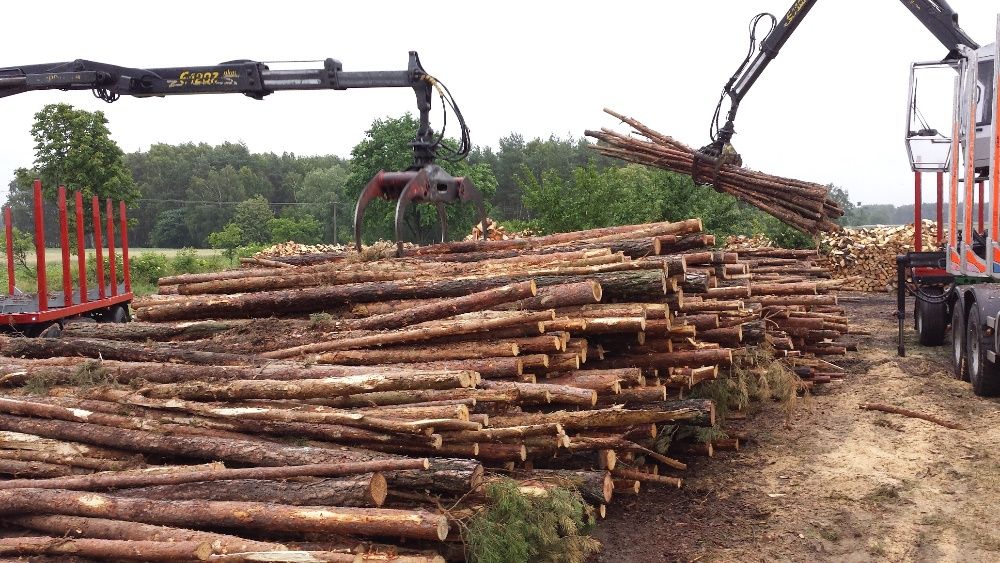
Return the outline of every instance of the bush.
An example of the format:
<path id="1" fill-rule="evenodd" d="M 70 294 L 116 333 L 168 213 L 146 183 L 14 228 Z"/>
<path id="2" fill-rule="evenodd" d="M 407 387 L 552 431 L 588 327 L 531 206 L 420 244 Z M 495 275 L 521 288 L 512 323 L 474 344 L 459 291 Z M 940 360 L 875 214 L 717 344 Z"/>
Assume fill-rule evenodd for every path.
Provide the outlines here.
<path id="1" fill-rule="evenodd" d="M 133 283 L 155 285 L 158 279 L 166 275 L 168 270 L 169 263 L 168 258 L 165 254 L 153 252 L 145 252 L 133 258 L 130 257 L 131 276 Z"/>
<path id="2" fill-rule="evenodd" d="M 177 251 L 174 258 L 170 263 L 170 269 L 172 274 L 197 273 L 200 271 L 196 249 L 186 247 Z"/>

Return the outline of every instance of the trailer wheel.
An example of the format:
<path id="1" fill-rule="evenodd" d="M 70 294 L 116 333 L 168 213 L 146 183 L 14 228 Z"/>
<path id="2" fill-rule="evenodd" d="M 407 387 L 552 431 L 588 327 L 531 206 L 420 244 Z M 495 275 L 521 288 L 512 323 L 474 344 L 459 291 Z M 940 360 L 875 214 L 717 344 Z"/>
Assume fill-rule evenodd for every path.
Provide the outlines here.
<path id="1" fill-rule="evenodd" d="M 974 392 L 977 396 L 994 396 L 1000 394 L 1000 366 L 987 360 L 987 352 L 992 344 L 992 339 L 986 335 L 978 306 L 973 306 L 968 315 L 968 327 L 966 333 L 967 363 L 970 381 Z"/>
<path id="2" fill-rule="evenodd" d="M 125 323 L 129 322 L 129 315 L 127 310 L 124 306 L 120 305 L 115 305 L 111 310 L 109 316 L 108 322 L 117 323 Z"/>
<path id="3" fill-rule="evenodd" d="M 918 334 L 919 343 L 924 346 L 940 346 L 944 341 L 946 333 L 946 322 L 947 308 L 946 303 L 932 303 L 928 302 L 916 297 L 916 330 Z"/>
<path id="4" fill-rule="evenodd" d="M 951 322 L 952 352 L 952 362 L 953 376 L 957 379 L 965 381 L 969 380 L 966 358 L 966 344 L 965 339 L 966 327 L 963 303 L 960 299 L 954 304 Z"/>

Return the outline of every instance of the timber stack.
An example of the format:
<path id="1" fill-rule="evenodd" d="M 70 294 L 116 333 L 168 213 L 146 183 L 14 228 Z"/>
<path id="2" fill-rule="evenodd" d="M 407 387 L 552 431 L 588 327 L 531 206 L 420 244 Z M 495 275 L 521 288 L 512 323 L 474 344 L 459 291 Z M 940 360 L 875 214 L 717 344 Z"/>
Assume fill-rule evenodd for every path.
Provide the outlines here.
<path id="1" fill-rule="evenodd" d="M 844 289 L 872 292 L 894 291 L 897 279 L 896 256 L 914 251 L 915 230 L 913 224 L 904 225 L 849 228 L 837 233 L 824 234 L 821 239 L 821 249 L 827 259 L 827 264 L 835 277 L 849 280 Z M 935 251 L 939 249 L 936 222 L 923 220 L 921 236 L 923 251 Z"/>
<path id="2" fill-rule="evenodd" d="M 4 554 L 136 560 L 295 561 L 430 561 L 465 558 L 462 541 L 469 520 L 490 510 L 481 487 L 505 474 L 530 496 L 569 485 L 600 515 L 615 494 L 633 495 L 647 487 L 681 487 L 688 458 L 740 447 L 738 438 L 695 440 L 696 431 L 719 423 L 707 388 L 738 371 L 758 374 L 776 364 L 793 376 L 802 390 L 844 377 L 831 358 L 846 353 L 847 320 L 831 292 L 838 286 L 798 252 L 772 249 L 744 254 L 714 250 L 715 239 L 696 219 L 493 241 L 464 241 L 407 249 L 404 257 L 362 261 L 348 253 L 329 253 L 300 266 L 296 257 L 262 257 L 268 264 L 232 271 L 162 278 L 160 294 L 135 302 L 137 322 L 125 324 L 67 324 L 59 339 L 0 339 L 0 475 L 0 523 L 14 531 L 0 540 Z"/>
<path id="3" fill-rule="evenodd" d="M 728 194 L 769 214 L 786 224 L 808 233 L 834 232 L 840 229 L 835 221 L 844 214 L 843 209 L 829 194 L 829 188 L 819 184 L 781 177 L 743 168 L 737 164 L 718 161 L 701 156 L 695 150 L 671 137 L 659 133 L 638 121 L 608 109 L 603 110 L 633 128 L 634 137 L 605 128 L 599 131 L 589 130 L 584 133 L 600 142 L 593 148 L 603 155 L 684 174 L 691 175 L 696 184 L 710 185 L 719 192 Z"/>

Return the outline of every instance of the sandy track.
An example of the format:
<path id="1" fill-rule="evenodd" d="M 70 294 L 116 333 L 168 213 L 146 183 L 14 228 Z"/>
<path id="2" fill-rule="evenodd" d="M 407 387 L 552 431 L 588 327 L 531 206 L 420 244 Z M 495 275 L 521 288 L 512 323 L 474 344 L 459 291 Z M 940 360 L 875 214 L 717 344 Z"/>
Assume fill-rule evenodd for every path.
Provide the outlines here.
<path id="1" fill-rule="evenodd" d="M 896 357 L 894 303 L 890 295 L 869 295 L 848 305 L 852 325 L 870 331 L 851 361 L 851 376 L 843 382 L 829 385 L 801 404 L 789 418 L 779 405 L 766 405 L 748 425 L 752 440 L 742 452 L 722 454 L 711 460 L 695 460 L 682 491 L 653 490 L 636 498 L 618 498 L 595 533 L 606 548 L 594 561 L 1000 561 L 1000 411 L 1000 400 L 976 398 L 967 383 L 952 379 L 948 370 L 947 348 L 917 347 L 912 331 L 908 331 L 908 357 Z M 863 402 L 882 402 L 932 414 L 963 424 L 966 430 L 951 430 L 926 421 L 858 409 Z"/>

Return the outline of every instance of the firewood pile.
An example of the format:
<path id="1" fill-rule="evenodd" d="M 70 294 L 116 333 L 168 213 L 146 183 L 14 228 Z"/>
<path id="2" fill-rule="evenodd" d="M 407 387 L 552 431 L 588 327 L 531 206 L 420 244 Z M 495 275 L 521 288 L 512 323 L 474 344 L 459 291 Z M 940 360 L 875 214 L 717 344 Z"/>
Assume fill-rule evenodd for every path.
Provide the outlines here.
<path id="1" fill-rule="evenodd" d="M 96 560 L 329 561 L 431 561 L 464 559 L 469 522 L 490 510 L 482 485 L 506 476 L 533 498 L 569 486 L 598 514 L 616 497 L 651 487 L 681 487 L 689 457 L 739 447 L 739 433 L 697 442 L 693 430 L 717 426 L 717 405 L 702 396 L 737 371 L 757 377 L 778 365 L 793 376 L 799 391 L 844 377 L 844 370 L 828 360 L 847 353 L 848 320 L 831 292 L 841 283 L 814 265 L 815 253 L 765 248 L 738 253 L 712 250 L 715 239 L 696 219 L 495 241 L 464 241 L 407 249 L 404 257 L 362 262 L 327 253 L 323 262 L 161 278 L 162 294 L 135 301 L 137 321 L 126 325 L 69 323 L 58 339 L 0 339 L 0 475 L 0 523 L 10 531 L 0 539 L 0 552 L 11 555 L 72 555 Z"/>
<path id="2" fill-rule="evenodd" d="M 842 232 L 826 234 L 821 238 L 821 250 L 834 277 L 849 280 L 844 289 L 881 292 L 894 290 L 896 283 L 896 256 L 914 250 L 914 226 L 910 224 L 897 226 L 879 226 L 859 228 L 845 228 Z M 922 251 L 938 251 L 936 222 L 925 220 L 922 227 Z"/>
<path id="3" fill-rule="evenodd" d="M 485 240 L 490 240 L 495 241 L 529 237 L 536 234 L 530 230 L 520 231 L 509 231 L 502 225 L 491 218 L 486 218 L 486 227 L 487 225 Z M 465 240 L 484 240 L 482 225 L 478 222 L 472 229 L 469 235 L 465 236 Z"/>
<path id="4" fill-rule="evenodd" d="M 605 108 L 604 111 L 630 126 L 641 139 L 604 128 L 600 131 L 589 130 L 584 133 L 600 142 L 593 148 L 604 155 L 694 176 L 696 183 L 708 184 L 721 193 L 726 193 L 771 215 L 784 223 L 808 233 L 833 232 L 841 228 L 834 222 L 844 214 L 840 205 L 829 196 L 829 188 L 819 184 L 771 175 L 727 163 L 719 165 L 707 159 L 698 158 L 694 149 L 670 137 L 657 132 L 638 121 Z"/>

